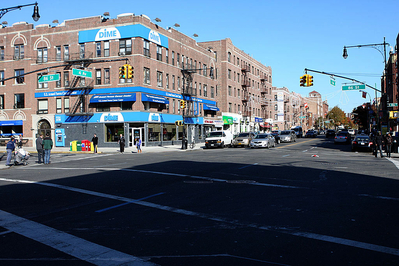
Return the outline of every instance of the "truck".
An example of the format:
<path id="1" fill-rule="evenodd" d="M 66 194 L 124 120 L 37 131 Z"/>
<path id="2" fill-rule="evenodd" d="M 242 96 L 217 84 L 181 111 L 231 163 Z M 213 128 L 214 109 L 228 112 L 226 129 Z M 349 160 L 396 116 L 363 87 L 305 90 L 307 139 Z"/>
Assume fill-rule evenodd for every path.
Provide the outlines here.
<path id="1" fill-rule="evenodd" d="M 233 142 L 233 135 L 230 131 L 226 130 L 218 130 L 220 131 L 215 131 L 209 132 L 205 140 L 205 148 L 214 148 L 219 147 L 223 148 L 227 146 L 231 147 Z"/>

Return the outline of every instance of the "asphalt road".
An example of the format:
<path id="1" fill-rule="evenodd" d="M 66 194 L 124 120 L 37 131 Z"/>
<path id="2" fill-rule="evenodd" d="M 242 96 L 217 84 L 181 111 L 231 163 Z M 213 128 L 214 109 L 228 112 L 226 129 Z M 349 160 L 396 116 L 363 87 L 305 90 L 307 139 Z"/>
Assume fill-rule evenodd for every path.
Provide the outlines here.
<path id="1" fill-rule="evenodd" d="M 282 143 L 271 149 L 231 148 L 143 154 L 54 154 L 49 165 L 32 164 L 0 171 L 0 265 L 270 265 L 399 265 L 399 233 L 397 229 L 399 222 L 399 195 L 398 168 L 388 159 L 375 158 L 366 152 L 352 153 L 349 145 L 335 145 L 323 136 L 313 139 L 300 139 L 294 143 Z"/>

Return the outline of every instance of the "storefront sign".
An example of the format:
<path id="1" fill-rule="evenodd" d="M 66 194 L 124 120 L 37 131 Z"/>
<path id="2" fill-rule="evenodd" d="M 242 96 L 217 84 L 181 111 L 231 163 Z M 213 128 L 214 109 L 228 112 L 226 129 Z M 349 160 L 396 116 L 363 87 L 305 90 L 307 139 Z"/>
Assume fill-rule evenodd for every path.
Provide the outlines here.
<path id="1" fill-rule="evenodd" d="M 100 122 L 124 122 L 124 119 L 122 114 L 120 113 L 104 113 L 101 115 Z"/>
<path id="2" fill-rule="evenodd" d="M 149 122 L 161 122 L 160 114 L 156 113 L 150 113 L 148 119 Z"/>
<path id="3" fill-rule="evenodd" d="M 233 117 L 229 116 L 223 116 L 223 120 L 224 124 L 229 124 L 229 125 L 233 124 Z"/>
<path id="4" fill-rule="evenodd" d="M 263 119 L 261 118 L 255 117 L 255 123 L 262 123 L 263 121 Z"/>
<path id="5" fill-rule="evenodd" d="M 136 94 L 134 93 L 130 93 L 132 94 L 113 94 L 99 95 L 95 95 L 90 99 L 90 103 L 94 103 L 111 102 L 119 102 L 132 101 L 136 101 Z"/>
<path id="6" fill-rule="evenodd" d="M 118 29 L 114 27 L 110 27 L 112 28 L 105 28 L 98 31 L 95 37 L 95 41 L 99 41 L 115 39 L 120 39 L 121 37 L 121 35 Z"/>

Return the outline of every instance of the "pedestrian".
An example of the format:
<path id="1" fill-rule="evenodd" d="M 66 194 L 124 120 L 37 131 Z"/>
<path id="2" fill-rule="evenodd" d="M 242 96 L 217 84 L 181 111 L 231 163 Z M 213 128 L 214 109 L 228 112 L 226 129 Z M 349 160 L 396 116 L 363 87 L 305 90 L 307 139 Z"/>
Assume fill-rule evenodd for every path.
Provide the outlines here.
<path id="1" fill-rule="evenodd" d="M 19 134 L 18 138 L 17 143 L 18 148 L 22 148 L 22 134 Z"/>
<path id="2" fill-rule="evenodd" d="M 377 134 L 374 141 L 376 151 L 375 149 L 375 156 L 377 159 L 378 151 L 379 149 L 381 158 L 383 157 L 382 152 L 383 139 L 380 132 L 377 132 Z"/>
<path id="3" fill-rule="evenodd" d="M 53 142 L 51 138 L 49 133 L 46 133 L 46 137 L 44 139 L 42 143 L 44 151 L 44 164 L 50 164 L 50 159 L 51 151 L 53 144 Z"/>
<path id="4" fill-rule="evenodd" d="M 15 149 L 15 141 L 14 137 L 11 137 L 10 141 L 7 143 L 6 148 L 7 154 L 7 158 L 6 165 L 11 165 L 12 154 Z"/>
<path id="5" fill-rule="evenodd" d="M 391 151 L 393 139 L 390 132 L 388 132 L 388 133 L 385 140 L 386 148 L 387 157 L 390 158 L 391 158 Z"/>
<path id="6" fill-rule="evenodd" d="M 93 146 L 94 150 L 94 153 L 98 153 L 97 152 L 98 138 L 96 134 L 95 133 L 92 139 Z"/>
<path id="7" fill-rule="evenodd" d="M 125 143 L 125 139 L 121 133 L 119 139 L 119 140 L 118 142 L 120 146 L 120 152 L 123 153 L 124 151 Z"/>
<path id="8" fill-rule="evenodd" d="M 41 133 L 39 137 L 37 137 L 36 142 L 36 148 L 38 155 L 38 162 L 39 164 L 43 163 L 44 156 L 43 149 L 43 136 Z"/>
<path id="9" fill-rule="evenodd" d="M 140 138 L 137 138 L 136 142 L 137 152 L 140 153 L 142 152 L 141 148 L 142 142 Z"/>

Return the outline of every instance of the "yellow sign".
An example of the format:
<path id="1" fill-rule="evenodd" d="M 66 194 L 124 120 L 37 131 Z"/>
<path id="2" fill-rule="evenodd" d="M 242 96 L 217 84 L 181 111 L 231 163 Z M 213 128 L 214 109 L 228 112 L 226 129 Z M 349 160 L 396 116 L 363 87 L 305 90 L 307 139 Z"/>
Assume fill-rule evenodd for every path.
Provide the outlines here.
<path id="1" fill-rule="evenodd" d="M 389 111 L 389 119 L 395 119 L 399 118 L 399 111 Z"/>

